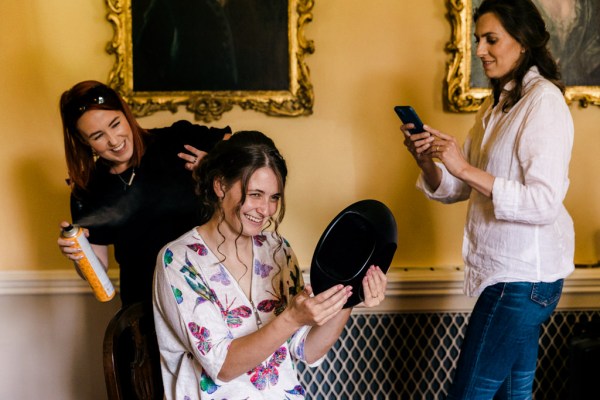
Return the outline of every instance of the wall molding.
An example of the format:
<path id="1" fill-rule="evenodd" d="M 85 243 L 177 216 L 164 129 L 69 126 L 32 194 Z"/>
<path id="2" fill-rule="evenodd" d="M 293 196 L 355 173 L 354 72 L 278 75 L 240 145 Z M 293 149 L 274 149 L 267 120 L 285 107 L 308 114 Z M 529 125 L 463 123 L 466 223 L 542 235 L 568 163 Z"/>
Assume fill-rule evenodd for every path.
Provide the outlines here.
<path id="1" fill-rule="evenodd" d="M 463 294 L 463 267 L 443 267 L 441 268 L 392 268 L 388 273 L 388 291 L 386 301 L 378 312 L 434 312 L 439 311 L 450 312 L 470 312 L 476 300 Z M 558 310 L 593 310 L 600 309 L 600 268 L 576 268 L 574 272 L 566 279 L 562 297 L 557 307 Z"/>
<path id="2" fill-rule="evenodd" d="M 462 291 L 463 281 L 463 271 L 461 267 L 412 268 L 391 267 L 388 273 L 388 287 L 386 299 L 380 306 L 374 309 L 365 309 L 355 308 L 353 312 L 358 314 L 369 313 L 423 312 L 469 312 L 472 308 L 476 299 L 465 296 Z M 0 296 L 13 295 L 34 295 L 91 294 L 89 287 L 73 269 L 63 270 L 10 270 L 0 271 Z M 562 310 L 591 310 L 600 309 L 600 268 L 576 268 L 573 274 L 566 279 L 562 297 L 557 309 Z M 118 291 L 119 286 L 117 270 L 109 270 L 109 276 Z M 306 283 L 310 279 L 306 271 L 304 276 Z"/>
<path id="3" fill-rule="evenodd" d="M 67 270 L 10 270 L 0 271 L 0 296 L 7 295 L 48 295 L 71 294 L 92 294 L 90 287 L 72 268 Z M 118 291 L 118 271 L 109 271 L 109 276 Z"/>

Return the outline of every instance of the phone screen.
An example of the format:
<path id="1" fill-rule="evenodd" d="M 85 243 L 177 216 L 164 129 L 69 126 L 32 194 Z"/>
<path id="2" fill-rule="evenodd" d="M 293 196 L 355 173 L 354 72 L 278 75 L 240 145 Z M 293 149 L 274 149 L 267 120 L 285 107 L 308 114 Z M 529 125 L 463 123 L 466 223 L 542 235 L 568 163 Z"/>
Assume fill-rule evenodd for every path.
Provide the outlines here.
<path id="1" fill-rule="evenodd" d="M 394 109 L 396 113 L 401 120 L 404 124 L 413 123 L 415 127 L 408 131 L 412 134 L 420 133 L 424 131 L 423 124 L 421 120 L 415 111 L 411 106 L 396 106 Z"/>

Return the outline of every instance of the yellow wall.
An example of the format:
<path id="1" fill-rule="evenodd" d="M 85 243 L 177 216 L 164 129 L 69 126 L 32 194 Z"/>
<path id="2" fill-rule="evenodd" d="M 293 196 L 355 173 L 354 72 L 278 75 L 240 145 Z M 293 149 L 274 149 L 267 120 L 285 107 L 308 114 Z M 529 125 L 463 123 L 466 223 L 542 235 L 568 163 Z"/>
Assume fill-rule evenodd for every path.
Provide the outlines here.
<path id="1" fill-rule="evenodd" d="M 433 266 L 462 265 L 460 250 L 465 204 L 445 206 L 428 201 L 414 189 L 417 168 L 404 148 L 393 106 L 400 103 L 412 104 L 428 124 L 463 138 L 473 119 L 473 114 L 445 113 L 442 108 L 442 92 L 447 56 L 443 49 L 451 35 L 444 0 L 316 0 L 314 19 L 305 33 L 316 43 L 316 53 L 307 58 L 316 98 L 313 116 L 290 119 L 269 117 L 259 113 L 237 109 L 224 115 L 216 126 L 230 125 L 234 129 L 259 129 L 272 136 L 289 162 L 288 211 L 282 231 L 294 247 L 303 267 L 309 267 L 314 247 L 326 225 L 343 208 L 357 200 L 373 198 L 384 202 L 394 211 L 399 227 L 399 249 L 392 266 Z M 112 28 L 105 18 L 104 1 L 25 0 L 20 2 L 0 1 L 0 131 L 3 137 L 0 153 L 0 177 L 2 184 L 0 203 L 2 270 L 66 269 L 71 267 L 55 248 L 59 221 L 68 218 L 68 193 L 57 102 L 61 92 L 84 78 L 106 81 L 114 60 L 103 49 L 112 36 Z M 600 258 L 600 191 L 597 174 L 600 169 L 600 107 L 582 109 L 572 104 L 576 135 L 571 172 L 572 184 L 566 203 L 576 222 L 576 263 L 593 263 Z M 139 120 L 144 127 L 163 126 L 181 118 L 194 119 L 181 110 L 178 114 L 161 113 Z"/>

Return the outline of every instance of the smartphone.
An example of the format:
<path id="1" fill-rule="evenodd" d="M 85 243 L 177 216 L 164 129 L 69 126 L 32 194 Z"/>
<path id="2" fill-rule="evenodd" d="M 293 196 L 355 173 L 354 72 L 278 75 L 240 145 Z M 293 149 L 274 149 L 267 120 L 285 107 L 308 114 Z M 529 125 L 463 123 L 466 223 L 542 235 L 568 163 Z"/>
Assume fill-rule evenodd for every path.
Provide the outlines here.
<path id="1" fill-rule="evenodd" d="M 421 120 L 415 111 L 411 106 L 395 106 L 394 109 L 396 113 L 404 124 L 413 123 L 415 128 L 409 130 L 410 134 L 415 134 L 424 132 L 423 125 Z"/>

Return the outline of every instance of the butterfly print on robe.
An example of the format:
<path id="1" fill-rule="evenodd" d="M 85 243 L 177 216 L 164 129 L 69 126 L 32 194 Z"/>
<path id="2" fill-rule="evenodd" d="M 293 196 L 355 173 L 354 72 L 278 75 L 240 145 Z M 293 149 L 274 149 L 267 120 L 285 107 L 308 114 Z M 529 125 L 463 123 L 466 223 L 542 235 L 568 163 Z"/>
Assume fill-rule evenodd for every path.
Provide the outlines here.
<path id="1" fill-rule="evenodd" d="M 215 292 L 211 289 L 209 289 L 209 286 L 202 276 L 198 272 L 189 260 L 186 253 L 185 261 L 185 265 L 180 269 L 180 272 L 185 275 L 185 279 L 188 284 L 193 291 L 199 296 L 196 300 L 196 305 L 198 305 L 208 301 L 215 303 L 217 299 Z M 198 278 L 201 282 L 196 282 Z"/>
<path id="2" fill-rule="evenodd" d="M 270 358 L 266 366 L 262 364 L 247 373 L 248 375 L 252 375 L 250 380 L 255 387 L 259 390 L 264 390 L 269 386 L 274 386 L 278 384 L 279 374 L 278 367 L 282 364 L 287 357 L 287 351 L 285 347 L 280 347 Z"/>
<path id="3" fill-rule="evenodd" d="M 267 240 L 267 237 L 264 235 L 255 235 L 257 236 L 253 236 L 253 238 L 254 244 L 258 247 L 262 247 L 263 243 Z"/>
<path id="4" fill-rule="evenodd" d="M 173 260 L 173 254 L 171 250 L 167 248 L 165 251 L 163 258 L 163 264 L 166 269 Z"/>
<path id="5" fill-rule="evenodd" d="M 182 290 L 180 290 L 172 285 L 171 284 L 171 288 L 175 297 L 177 304 L 181 304 L 183 301 L 183 295 L 181 291 Z"/>
<path id="6" fill-rule="evenodd" d="M 296 385 L 293 389 L 289 390 L 285 390 L 286 393 L 294 395 L 300 395 L 305 396 L 306 394 L 306 392 L 304 388 L 300 385 Z M 286 397 L 287 399 L 287 396 Z"/>
<path id="7" fill-rule="evenodd" d="M 198 339 L 197 346 L 198 349 L 202 355 L 206 355 L 210 351 L 212 347 L 210 336 L 210 331 L 205 327 L 201 327 L 193 322 L 188 323 L 188 327 L 193 336 Z"/>
<path id="8" fill-rule="evenodd" d="M 270 292 L 267 292 L 275 297 L 275 299 L 269 299 L 260 301 L 258 305 L 257 304 L 257 309 L 262 312 L 267 313 L 271 312 L 275 309 L 274 314 L 277 315 L 281 314 L 285 309 L 285 301 L 278 296 Z"/>
<path id="9" fill-rule="evenodd" d="M 268 277 L 270 272 L 273 268 L 273 267 L 267 264 L 262 264 L 259 260 L 255 260 L 254 263 L 254 270 L 255 274 L 260 275 L 262 279 L 263 278 L 267 278 Z"/>
<path id="10" fill-rule="evenodd" d="M 204 244 L 198 243 L 193 243 L 186 246 L 189 248 L 199 255 L 202 256 L 204 256 L 208 254 L 208 250 L 206 246 Z"/>
<path id="11" fill-rule="evenodd" d="M 244 305 L 231 309 L 231 307 L 235 301 L 235 298 L 231 303 L 227 304 L 227 308 L 223 307 L 222 303 L 217 299 L 214 300 L 219 307 L 223 318 L 226 322 L 229 328 L 236 328 L 242 325 L 242 318 L 248 318 L 252 315 L 252 311 L 250 307 Z"/>
<path id="12" fill-rule="evenodd" d="M 304 360 L 305 360 L 305 339 L 306 338 L 302 339 L 296 351 L 297 354 L 299 359 Z"/>
<path id="13" fill-rule="evenodd" d="M 304 289 L 304 288 L 301 284 L 300 280 L 301 276 L 301 272 L 298 266 L 294 265 L 290 270 L 290 279 L 292 280 L 292 284 L 289 287 L 289 295 L 292 297 L 296 295 Z"/>
<path id="14" fill-rule="evenodd" d="M 212 394 L 216 392 L 220 386 L 216 384 L 215 383 L 208 375 L 206 375 L 204 371 L 202 371 L 201 376 L 200 387 L 203 392 L 207 392 L 208 394 Z"/>
<path id="15" fill-rule="evenodd" d="M 185 278 L 189 277 L 189 278 L 194 280 L 200 275 L 193 264 L 189 261 L 188 255 L 186 251 L 185 258 L 185 264 L 180 270 L 180 272 L 184 274 L 188 274 L 189 275 Z"/>
<path id="16" fill-rule="evenodd" d="M 243 305 L 232 310 L 231 307 L 235 299 L 225 307 L 222 305 L 213 289 L 210 289 L 210 287 L 202 275 L 199 274 L 188 258 L 186 253 L 185 264 L 180 271 L 184 274 L 188 274 L 185 277 L 187 283 L 198 296 L 196 300 L 196 306 L 205 303 L 206 301 L 210 301 L 218 306 L 224 319 L 230 328 L 235 328 L 241 326 L 242 322 L 242 318 L 248 318 L 252 313 L 250 307 Z"/>
<path id="17" fill-rule="evenodd" d="M 222 265 L 219 265 L 219 272 L 216 273 L 212 276 L 210 278 L 211 281 L 218 282 L 225 286 L 230 286 L 231 282 L 228 275 L 226 270 L 225 269 Z"/>

